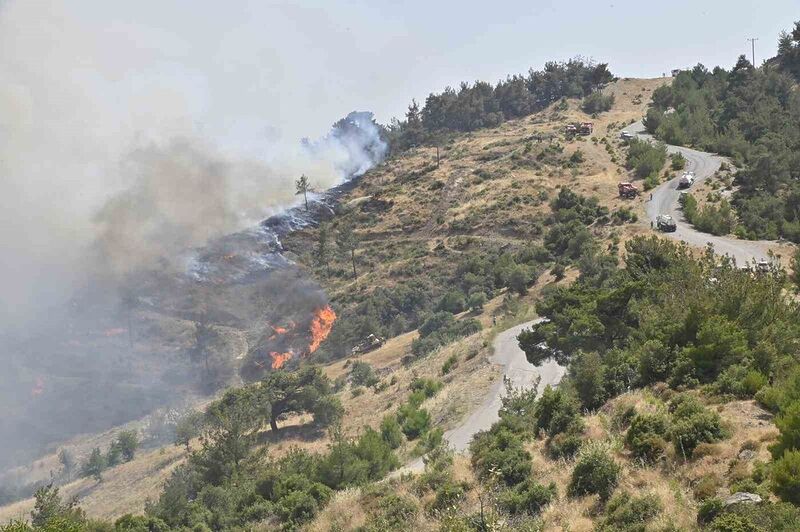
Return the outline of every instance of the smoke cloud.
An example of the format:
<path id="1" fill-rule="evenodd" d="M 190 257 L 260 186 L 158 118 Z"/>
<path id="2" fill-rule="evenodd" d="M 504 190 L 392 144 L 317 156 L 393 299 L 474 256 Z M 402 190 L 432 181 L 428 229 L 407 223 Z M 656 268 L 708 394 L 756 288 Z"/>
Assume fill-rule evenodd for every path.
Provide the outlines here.
<path id="1" fill-rule="evenodd" d="M 177 250 L 201 245 L 210 239 L 252 224 L 295 201 L 293 181 L 304 172 L 319 191 L 365 170 L 382 157 L 384 149 L 369 113 L 354 113 L 341 127 L 318 140 L 299 142 L 281 129 L 295 132 L 303 125 L 285 119 L 287 108 L 297 103 L 265 92 L 264 119 L 259 128 L 257 117 L 243 113 L 235 91 L 216 89 L 223 80 L 211 78 L 204 66 L 195 65 L 191 38 L 181 32 L 112 19 L 96 21 L 86 13 L 103 15 L 103 3 L 87 2 L 84 14 L 74 13 L 64 1 L 0 2 L 0 238 L 4 243 L 4 260 L 0 262 L 0 333 L 9 334 L 55 304 L 67 300 L 75 288 L 86 282 L 86 272 L 121 274 L 158 259 L 170 261 Z M 213 62 L 231 61 L 227 70 L 240 70 L 235 57 L 218 55 L 238 51 L 236 44 L 224 43 Z M 276 73 L 275 65 L 261 64 L 262 76 Z M 238 122 L 230 123 L 224 110 L 226 101 Z M 211 98 L 218 93 L 229 98 L 221 102 Z"/>

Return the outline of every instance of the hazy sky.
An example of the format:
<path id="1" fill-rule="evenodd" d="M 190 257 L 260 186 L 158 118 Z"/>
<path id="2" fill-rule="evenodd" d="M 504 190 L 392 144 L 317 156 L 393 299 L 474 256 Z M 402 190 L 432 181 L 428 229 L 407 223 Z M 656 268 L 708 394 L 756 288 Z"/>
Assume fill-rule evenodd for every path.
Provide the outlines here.
<path id="1" fill-rule="evenodd" d="M 731 65 L 739 53 L 750 52 L 746 37 L 757 36 L 757 60 L 774 54 L 778 31 L 789 28 L 798 16 L 797 0 L 735 1 L 674 0 L 669 2 L 631 0 L 440 2 L 409 0 L 268 2 L 264 1 L 139 0 L 131 2 L 101 0 L 23 1 L 36 6 L 37 19 L 19 21 L 30 26 L 27 38 L 52 41 L 54 49 L 62 45 L 59 39 L 81 36 L 87 49 L 76 50 L 87 69 L 98 63 L 108 97 L 121 99 L 134 91 L 179 90 L 191 115 L 209 134 L 235 138 L 238 143 L 269 132 L 300 136 L 320 134 L 335 119 L 353 109 L 373 109 L 382 122 L 402 113 L 411 97 L 423 98 L 427 93 L 464 80 L 484 79 L 494 81 L 508 73 L 524 72 L 531 66 L 539 68 L 548 59 L 565 59 L 578 55 L 609 62 L 612 72 L 624 76 L 656 76 L 673 68 L 697 63 Z M 25 56 L 23 46 L 14 53 Z M 10 0 L 9 7 L 23 0 Z"/>

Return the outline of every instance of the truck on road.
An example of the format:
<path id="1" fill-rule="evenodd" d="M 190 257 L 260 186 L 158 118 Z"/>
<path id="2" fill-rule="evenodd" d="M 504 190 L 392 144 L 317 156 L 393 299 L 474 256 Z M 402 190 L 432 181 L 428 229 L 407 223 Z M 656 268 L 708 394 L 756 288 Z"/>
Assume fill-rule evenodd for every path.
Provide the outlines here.
<path id="1" fill-rule="evenodd" d="M 675 220 L 669 215 L 663 214 L 657 216 L 656 221 L 656 225 L 657 229 L 663 232 L 672 232 L 676 231 L 677 227 Z"/>
<path id="2" fill-rule="evenodd" d="M 618 185 L 618 191 L 619 197 L 624 198 L 634 198 L 639 194 L 639 189 L 630 182 L 619 182 Z"/>
<path id="3" fill-rule="evenodd" d="M 691 187 L 694 182 L 695 178 L 694 172 L 690 172 L 686 171 L 688 172 L 684 172 L 678 182 L 678 189 L 682 189 Z"/>

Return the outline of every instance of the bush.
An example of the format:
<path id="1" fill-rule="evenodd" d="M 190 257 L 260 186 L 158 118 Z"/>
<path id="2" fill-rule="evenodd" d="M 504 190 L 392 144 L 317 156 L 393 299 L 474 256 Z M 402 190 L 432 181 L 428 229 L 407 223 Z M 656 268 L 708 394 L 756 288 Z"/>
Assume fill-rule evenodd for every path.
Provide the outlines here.
<path id="1" fill-rule="evenodd" d="M 713 521 L 722 511 L 724 507 L 723 502 L 717 498 L 708 498 L 699 506 L 697 520 L 699 524 L 704 525 Z"/>
<path id="2" fill-rule="evenodd" d="M 372 387 L 378 383 L 378 379 L 371 365 L 365 362 L 357 360 L 352 363 L 350 370 L 350 380 L 353 387 L 363 386 Z"/>
<path id="3" fill-rule="evenodd" d="M 390 448 L 397 449 L 402 444 L 403 438 L 402 429 L 395 416 L 390 415 L 383 418 L 380 427 L 381 436 Z"/>
<path id="4" fill-rule="evenodd" d="M 716 497 L 718 491 L 722 484 L 720 478 L 715 474 L 706 474 L 699 479 L 693 490 L 694 498 L 700 501 L 704 501 Z"/>
<path id="5" fill-rule="evenodd" d="M 409 440 L 414 440 L 428 430 L 430 426 L 430 416 L 427 410 L 418 408 L 412 405 L 408 404 L 402 406 L 398 411 L 398 420 L 400 423 L 402 431 Z"/>
<path id="6" fill-rule="evenodd" d="M 614 103 L 614 94 L 609 94 L 607 95 L 598 90 L 589 94 L 589 95 L 585 97 L 581 105 L 583 111 L 588 114 L 592 114 L 604 112 L 610 110 Z"/>
<path id="7" fill-rule="evenodd" d="M 774 445 L 769 447 L 774 459 L 780 458 L 787 450 L 800 449 L 800 401 L 794 401 L 782 410 L 782 411 L 775 419 L 775 424 L 780 432 L 779 439 Z"/>
<path id="8" fill-rule="evenodd" d="M 608 499 L 617 485 L 620 471 L 620 467 L 614 461 L 607 452 L 599 448 L 594 448 L 580 456 L 573 470 L 568 487 L 568 495 L 577 496 L 596 494 L 603 500 Z"/>
<path id="9" fill-rule="evenodd" d="M 487 301 L 487 297 L 485 293 L 481 292 L 475 292 L 471 293 L 468 299 L 467 305 L 472 312 L 478 312 L 482 310 Z"/>
<path id="10" fill-rule="evenodd" d="M 696 446 L 701 443 L 712 443 L 725 438 L 727 434 L 717 413 L 704 407 L 695 399 L 688 396 L 680 396 L 673 401 L 674 412 L 673 416 L 674 420 L 670 434 L 676 453 L 687 459 L 691 456 Z"/>
<path id="11" fill-rule="evenodd" d="M 659 498 L 654 495 L 646 495 L 639 497 L 633 497 L 627 493 L 620 493 L 611 499 L 605 509 L 605 516 L 598 530 L 605 531 L 643 530 L 645 525 L 659 514 L 663 507 Z"/>
<path id="12" fill-rule="evenodd" d="M 581 448 L 584 442 L 583 433 L 583 425 L 581 421 L 576 421 L 564 432 L 558 433 L 547 440 L 547 449 L 550 456 L 555 459 L 562 458 L 572 459 Z"/>
<path id="13" fill-rule="evenodd" d="M 772 464 L 771 476 L 773 491 L 781 500 L 792 503 L 796 505 L 800 505 L 800 450 L 788 450 Z"/>
<path id="14" fill-rule="evenodd" d="M 762 532 L 762 529 L 754 524 L 751 520 L 744 516 L 733 513 L 723 513 L 715 518 L 711 524 L 710 530 L 714 532 Z"/>
<path id="15" fill-rule="evenodd" d="M 425 398 L 431 398 L 442 389 L 443 383 L 437 380 L 428 378 L 415 378 L 410 385 L 410 389 L 414 392 L 422 392 Z"/>
<path id="16" fill-rule="evenodd" d="M 532 463 L 530 455 L 524 448 L 521 438 L 504 427 L 496 425 L 492 430 L 477 433 L 470 444 L 471 461 L 480 478 L 490 478 L 496 472 L 502 481 L 511 486 L 521 483 L 530 476 Z"/>
<path id="17" fill-rule="evenodd" d="M 636 176 L 640 178 L 644 178 L 658 176 L 666 161 L 667 154 L 665 145 L 662 143 L 653 144 L 649 142 L 637 139 L 632 139 L 629 143 L 626 165 L 628 169 L 633 169 Z"/>
<path id="18" fill-rule="evenodd" d="M 531 479 L 527 479 L 514 487 L 501 493 L 499 500 L 500 504 L 511 514 L 526 514 L 534 516 L 539 514 L 543 508 L 556 498 L 557 494 L 557 490 L 555 484 L 551 483 L 547 486 L 537 483 Z"/>
<path id="19" fill-rule="evenodd" d="M 581 422 L 577 400 L 563 389 L 547 386 L 543 391 L 534 408 L 534 415 L 536 419 L 535 431 L 545 430 L 550 437 L 565 431 L 576 423 Z"/>
<path id="20" fill-rule="evenodd" d="M 441 374 L 444 375 L 448 374 L 458 363 L 458 355 L 453 354 L 445 361 L 441 368 Z"/>
<path id="21" fill-rule="evenodd" d="M 676 152 L 670 155 L 671 169 L 675 171 L 680 170 L 684 168 L 686 163 L 686 159 L 685 159 L 680 152 Z"/>
<path id="22" fill-rule="evenodd" d="M 633 456 L 647 462 L 652 463 L 659 459 L 664 453 L 666 449 L 667 443 L 664 438 L 668 433 L 669 425 L 666 417 L 659 414 L 637 414 L 633 419 L 627 432 L 625 442 L 632 452 Z"/>

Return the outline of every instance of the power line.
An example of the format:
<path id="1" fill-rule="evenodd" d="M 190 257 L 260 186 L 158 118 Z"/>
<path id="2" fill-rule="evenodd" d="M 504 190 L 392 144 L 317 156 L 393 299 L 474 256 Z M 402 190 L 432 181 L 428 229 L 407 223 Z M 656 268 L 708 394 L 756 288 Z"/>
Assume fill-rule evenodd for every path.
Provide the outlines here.
<path id="1" fill-rule="evenodd" d="M 752 63 L 753 67 L 756 67 L 755 60 L 755 54 L 754 50 L 755 42 L 759 39 L 757 38 L 748 38 L 747 40 L 751 43 L 752 53 Z"/>

